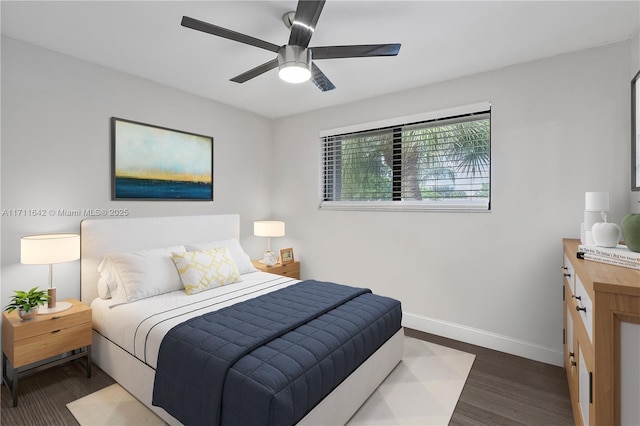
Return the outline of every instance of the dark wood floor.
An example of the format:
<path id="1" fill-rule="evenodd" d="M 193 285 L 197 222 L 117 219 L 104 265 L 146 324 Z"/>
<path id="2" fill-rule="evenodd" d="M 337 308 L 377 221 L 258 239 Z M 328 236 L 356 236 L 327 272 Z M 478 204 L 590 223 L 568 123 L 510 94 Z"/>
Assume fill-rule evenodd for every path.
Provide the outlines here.
<path id="1" fill-rule="evenodd" d="M 477 355 L 449 425 L 574 425 L 566 375 L 563 368 L 530 360 L 485 348 L 413 330 L 405 329 L 405 335 L 418 338 Z"/>
<path id="2" fill-rule="evenodd" d="M 476 358 L 449 425 L 574 425 L 565 373 L 562 368 L 541 363 L 425 333 L 406 329 L 406 335 L 475 354 Z M 30 426 L 74 425 L 78 424 L 68 410 L 66 404 L 114 383 L 106 373 L 94 366 L 91 379 L 87 379 L 85 370 L 77 363 L 70 363 L 20 379 L 18 407 L 12 407 L 11 393 L 2 385 L 0 421 L 1 425 Z"/>
<path id="3" fill-rule="evenodd" d="M 15 426 L 49 426 L 78 425 L 78 423 L 67 408 L 66 404 L 99 390 L 114 383 L 114 380 L 94 364 L 91 378 L 86 378 L 86 370 L 77 362 L 72 362 L 37 373 L 20 379 L 18 389 L 18 407 L 12 407 L 11 393 L 6 386 L 2 385 L 1 396 L 0 424 Z"/>

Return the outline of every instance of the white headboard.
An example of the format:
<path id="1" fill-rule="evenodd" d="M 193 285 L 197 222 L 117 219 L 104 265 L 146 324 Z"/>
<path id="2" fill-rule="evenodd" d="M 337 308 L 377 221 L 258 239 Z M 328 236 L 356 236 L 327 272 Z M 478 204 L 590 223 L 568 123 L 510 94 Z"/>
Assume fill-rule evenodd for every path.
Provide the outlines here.
<path id="1" fill-rule="evenodd" d="M 81 243 L 81 261 L 80 265 L 81 283 L 81 301 L 88 305 L 98 296 L 97 285 L 99 275 L 97 268 L 102 259 L 106 254 L 118 252 L 127 252 L 146 249 L 168 247 L 174 245 L 222 240 L 232 238 L 239 239 L 239 215 L 235 214 L 218 215 L 165 217 L 133 218 L 101 219 L 91 219 L 83 220 L 80 225 Z"/>

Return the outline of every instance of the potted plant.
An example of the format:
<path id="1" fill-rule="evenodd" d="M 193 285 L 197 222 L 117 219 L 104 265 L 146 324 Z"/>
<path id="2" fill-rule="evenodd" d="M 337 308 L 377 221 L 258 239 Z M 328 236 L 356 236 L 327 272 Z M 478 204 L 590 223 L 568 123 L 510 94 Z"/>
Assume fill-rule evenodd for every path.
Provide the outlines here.
<path id="1" fill-rule="evenodd" d="M 19 290 L 14 290 L 14 294 L 11 298 L 9 304 L 3 309 L 9 313 L 18 308 L 19 317 L 24 321 L 32 319 L 37 315 L 37 309 L 39 305 L 44 305 L 44 303 L 48 301 L 49 296 L 46 290 L 38 290 L 37 286 L 27 292 Z"/>

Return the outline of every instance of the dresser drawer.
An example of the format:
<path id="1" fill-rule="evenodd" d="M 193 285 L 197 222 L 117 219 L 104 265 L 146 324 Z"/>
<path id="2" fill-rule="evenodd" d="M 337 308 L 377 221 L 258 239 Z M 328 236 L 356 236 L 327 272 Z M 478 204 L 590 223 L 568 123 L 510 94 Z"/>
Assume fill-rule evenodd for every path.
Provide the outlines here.
<path id="1" fill-rule="evenodd" d="M 571 294 L 575 294 L 575 271 L 573 266 L 571 262 L 565 253 L 563 256 L 563 266 L 562 268 L 563 274 L 567 282 L 568 282 Z"/>
<path id="2" fill-rule="evenodd" d="M 572 304 L 568 303 L 567 305 L 565 316 L 566 314 L 566 332 L 565 343 L 567 351 L 567 355 L 573 353 L 574 353 L 574 329 L 573 318 L 574 314 L 571 310 Z"/>
<path id="3" fill-rule="evenodd" d="M 574 268 L 566 254 L 563 254 L 563 265 L 562 269 L 563 275 L 565 279 L 568 283 L 571 294 L 575 294 L 575 272 Z"/>
<path id="4" fill-rule="evenodd" d="M 46 334 L 35 336 L 15 342 L 13 349 L 13 354 L 9 353 L 6 354 L 12 365 L 16 368 L 44 359 L 92 344 L 92 327 L 90 322 L 69 327 L 53 330 Z"/>
<path id="5" fill-rule="evenodd" d="M 593 342 L 593 306 L 592 301 L 582 283 L 579 277 L 576 276 L 575 283 L 575 289 L 576 309 L 583 324 L 587 332 L 590 341 Z"/>
<path id="6" fill-rule="evenodd" d="M 578 366 L 578 398 L 581 416 L 582 418 L 582 424 L 586 425 L 590 425 L 590 413 L 592 402 L 592 377 L 591 373 L 587 367 L 582 350 L 580 347 Z"/>

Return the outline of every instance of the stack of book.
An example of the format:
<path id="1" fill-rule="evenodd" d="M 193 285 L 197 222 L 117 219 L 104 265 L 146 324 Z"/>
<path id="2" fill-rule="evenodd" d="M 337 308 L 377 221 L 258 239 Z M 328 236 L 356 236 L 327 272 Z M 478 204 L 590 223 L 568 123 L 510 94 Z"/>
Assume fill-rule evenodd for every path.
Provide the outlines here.
<path id="1" fill-rule="evenodd" d="M 627 246 L 623 245 L 618 245 L 617 247 L 609 248 L 592 245 L 580 244 L 578 248 L 577 258 L 604 263 L 633 269 L 640 270 L 640 253 L 629 250 Z"/>

